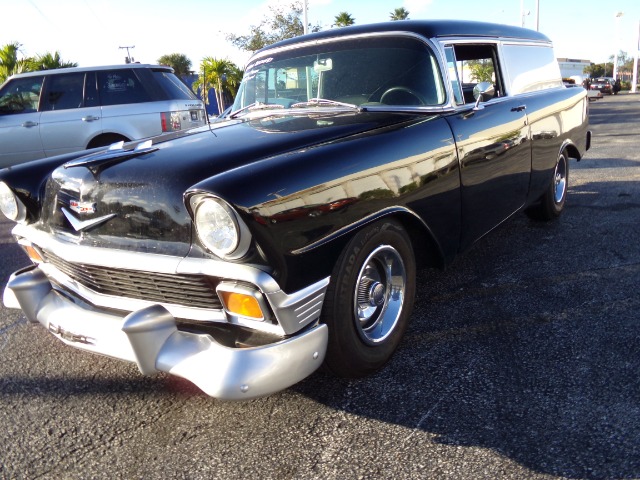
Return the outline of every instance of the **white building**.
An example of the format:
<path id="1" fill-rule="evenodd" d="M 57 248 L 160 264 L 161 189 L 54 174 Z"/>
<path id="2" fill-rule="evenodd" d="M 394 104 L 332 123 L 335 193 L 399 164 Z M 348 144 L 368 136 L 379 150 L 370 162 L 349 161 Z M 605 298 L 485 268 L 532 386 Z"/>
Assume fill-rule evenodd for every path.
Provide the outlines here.
<path id="1" fill-rule="evenodd" d="M 559 65 L 562 77 L 565 78 L 577 77 L 584 78 L 587 76 L 584 72 L 585 68 L 591 65 L 591 60 L 576 59 L 564 58 L 558 58 L 557 60 Z"/>

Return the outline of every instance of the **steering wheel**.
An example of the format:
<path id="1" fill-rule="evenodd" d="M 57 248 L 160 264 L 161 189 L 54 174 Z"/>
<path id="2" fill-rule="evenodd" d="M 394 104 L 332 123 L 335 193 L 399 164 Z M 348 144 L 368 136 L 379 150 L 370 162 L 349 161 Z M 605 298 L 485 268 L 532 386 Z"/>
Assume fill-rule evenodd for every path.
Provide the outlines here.
<path id="1" fill-rule="evenodd" d="M 391 104 L 400 105 L 416 105 L 416 103 L 412 102 L 403 101 L 411 97 L 418 102 L 418 105 L 426 105 L 427 103 L 423 97 L 418 93 L 411 89 L 407 87 L 401 86 L 396 86 L 388 89 L 381 95 L 380 100 L 381 103 L 387 103 L 384 98 L 390 99 L 395 94 L 400 94 L 400 99 L 404 99 L 400 102 L 395 101 L 394 103 L 392 100 Z"/>

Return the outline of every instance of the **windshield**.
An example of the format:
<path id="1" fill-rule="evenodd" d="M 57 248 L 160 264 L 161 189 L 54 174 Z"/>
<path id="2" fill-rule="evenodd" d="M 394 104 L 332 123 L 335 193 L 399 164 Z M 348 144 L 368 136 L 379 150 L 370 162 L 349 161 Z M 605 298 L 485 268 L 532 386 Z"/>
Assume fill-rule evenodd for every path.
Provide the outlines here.
<path id="1" fill-rule="evenodd" d="M 250 111 L 256 106 L 263 110 L 267 106 L 278 108 L 302 108 L 335 107 L 339 108 L 377 106 L 436 106 L 445 103 L 445 94 L 437 62 L 431 50 L 422 42 L 414 38 L 385 36 L 377 38 L 350 39 L 275 52 L 271 55 L 263 55 L 248 65 L 232 110 L 236 112 L 243 109 Z"/>

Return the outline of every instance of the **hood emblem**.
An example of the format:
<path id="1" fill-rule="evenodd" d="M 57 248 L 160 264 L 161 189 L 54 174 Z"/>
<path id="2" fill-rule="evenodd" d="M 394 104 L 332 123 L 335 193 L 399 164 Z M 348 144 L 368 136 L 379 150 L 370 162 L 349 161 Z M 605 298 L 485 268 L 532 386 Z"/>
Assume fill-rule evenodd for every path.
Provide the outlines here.
<path id="1" fill-rule="evenodd" d="M 71 200 L 69 204 L 71 210 L 79 214 L 92 214 L 96 212 L 96 204 L 91 202 L 82 202 L 75 200 Z"/>
<path id="2" fill-rule="evenodd" d="M 71 212 L 64 207 L 62 207 L 61 210 L 64 215 L 74 229 L 74 230 L 78 232 L 87 230 L 93 227 L 103 223 L 107 221 L 116 216 L 116 214 L 111 214 L 96 218 L 82 221 L 77 219 Z"/>

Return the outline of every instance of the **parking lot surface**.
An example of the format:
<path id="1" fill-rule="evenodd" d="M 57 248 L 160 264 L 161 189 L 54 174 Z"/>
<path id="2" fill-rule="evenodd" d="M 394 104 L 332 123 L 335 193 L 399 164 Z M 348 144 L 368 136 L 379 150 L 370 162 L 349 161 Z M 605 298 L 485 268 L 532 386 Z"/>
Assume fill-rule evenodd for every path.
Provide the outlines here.
<path id="1" fill-rule="evenodd" d="M 388 366 L 374 376 L 357 380 L 336 379 L 320 372 L 282 393 L 244 403 L 226 403 L 208 397 L 186 381 L 164 375 L 141 377 L 136 366 L 78 351 L 62 344 L 38 325 L 29 325 L 19 311 L 0 307 L 0 478 L 111 478 L 414 479 L 556 479 L 640 479 L 640 179 L 640 151 L 636 145 L 640 129 L 640 96 L 620 95 L 590 103 L 594 145 L 583 161 L 571 163 L 567 209 L 557 223 L 537 223 L 520 214 L 481 241 L 445 271 L 424 270 L 419 273 L 416 306 L 406 338 Z M 0 283 L 3 288 L 11 272 L 26 264 L 26 258 L 11 239 L 9 222 L 0 223 Z"/>

